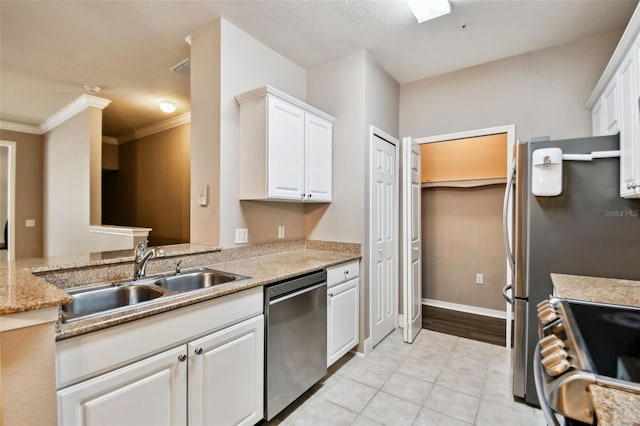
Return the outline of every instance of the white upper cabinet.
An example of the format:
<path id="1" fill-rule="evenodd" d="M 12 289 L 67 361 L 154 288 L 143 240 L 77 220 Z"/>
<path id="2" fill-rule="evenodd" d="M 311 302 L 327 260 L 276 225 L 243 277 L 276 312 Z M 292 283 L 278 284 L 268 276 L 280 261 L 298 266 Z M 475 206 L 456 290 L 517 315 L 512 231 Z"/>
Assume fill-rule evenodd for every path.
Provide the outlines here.
<path id="1" fill-rule="evenodd" d="M 239 198 L 247 200 L 263 200 L 303 202 L 330 202 L 332 183 L 332 124 L 334 118 L 302 102 L 271 87 L 267 86 L 235 97 L 240 105 L 240 155 Z"/>
<path id="2" fill-rule="evenodd" d="M 609 63 L 587 103 L 587 107 L 592 111 L 593 131 L 594 136 L 620 134 L 620 196 L 627 198 L 640 198 L 640 5 L 638 5 Z"/>
<path id="3" fill-rule="evenodd" d="M 640 195 L 640 178 L 638 168 L 640 164 L 640 148 L 639 144 L 640 132 L 640 117 L 638 111 L 638 83 L 640 76 L 637 71 L 638 63 L 635 59 L 633 50 L 630 50 L 621 65 L 617 77 L 621 97 L 620 124 L 621 171 L 620 190 L 621 195 L 625 197 L 636 197 Z"/>

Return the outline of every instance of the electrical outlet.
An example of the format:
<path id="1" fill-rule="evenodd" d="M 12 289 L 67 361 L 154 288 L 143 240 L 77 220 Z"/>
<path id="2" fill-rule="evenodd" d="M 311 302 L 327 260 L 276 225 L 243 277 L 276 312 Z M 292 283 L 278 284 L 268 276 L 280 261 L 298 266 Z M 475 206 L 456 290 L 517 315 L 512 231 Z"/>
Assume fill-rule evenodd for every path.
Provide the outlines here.
<path id="1" fill-rule="evenodd" d="M 285 226 L 283 225 L 279 225 L 278 230 L 278 238 L 281 239 L 285 238 Z"/>
<path id="2" fill-rule="evenodd" d="M 476 284 L 483 284 L 484 280 L 483 274 L 481 273 L 477 273 L 476 276 Z"/>
<path id="3" fill-rule="evenodd" d="M 36 225 L 36 220 L 34 219 L 27 219 L 25 222 L 25 227 L 35 227 Z"/>
<path id="4" fill-rule="evenodd" d="M 235 233 L 235 243 L 240 244 L 247 243 L 248 241 L 248 229 L 244 228 L 236 228 Z"/>

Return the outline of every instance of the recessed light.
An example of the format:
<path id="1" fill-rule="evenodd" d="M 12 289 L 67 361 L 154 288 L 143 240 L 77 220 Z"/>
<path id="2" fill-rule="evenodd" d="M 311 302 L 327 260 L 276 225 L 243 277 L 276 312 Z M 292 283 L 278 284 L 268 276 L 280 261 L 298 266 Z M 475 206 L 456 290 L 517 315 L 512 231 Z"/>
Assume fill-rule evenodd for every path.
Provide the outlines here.
<path id="1" fill-rule="evenodd" d="M 99 93 L 103 90 L 98 86 L 90 85 L 84 85 L 83 87 L 85 91 L 92 93 Z"/>
<path id="2" fill-rule="evenodd" d="M 161 101 L 159 105 L 161 110 L 166 113 L 171 113 L 175 111 L 176 110 L 176 106 L 173 102 L 164 100 L 162 101 Z"/>

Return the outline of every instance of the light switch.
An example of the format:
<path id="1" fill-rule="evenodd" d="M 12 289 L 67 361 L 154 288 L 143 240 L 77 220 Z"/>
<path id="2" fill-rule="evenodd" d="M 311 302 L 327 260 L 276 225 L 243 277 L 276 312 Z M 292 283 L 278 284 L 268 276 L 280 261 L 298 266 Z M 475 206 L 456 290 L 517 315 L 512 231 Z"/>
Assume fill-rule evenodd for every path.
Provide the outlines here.
<path id="1" fill-rule="evenodd" d="M 201 206 L 207 206 L 208 204 L 208 185 L 204 185 L 199 188 L 198 204 Z"/>
<path id="2" fill-rule="evenodd" d="M 25 222 L 25 227 L 35 227 L 36 225 L 36 220 L 34 219 L 27 219 Z"/>
<path id="3" fill-rule="evenodd" d="M 281 239 L 285 238 L 285 226 L 283 225 L 279 225 L 278 230 L 278 238 Z"/>

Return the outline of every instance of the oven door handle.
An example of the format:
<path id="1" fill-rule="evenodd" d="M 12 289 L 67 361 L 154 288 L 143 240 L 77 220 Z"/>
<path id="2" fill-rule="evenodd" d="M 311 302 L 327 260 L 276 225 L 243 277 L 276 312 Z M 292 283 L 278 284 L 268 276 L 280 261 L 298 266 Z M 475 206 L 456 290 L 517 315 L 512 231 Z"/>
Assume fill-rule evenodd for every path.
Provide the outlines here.
<path id="1" fill-rule="evenodd" d="M 543 413 L 547 424 L 551 426 L 561 426 L 555 416 L 552 408 L 549 404 L 544 393 L 541 358 L 539 342 L 534 349 L 533 369 L 534 367 L 534 379 L 537 396 L 540 404 L 541 410 Z"/>

